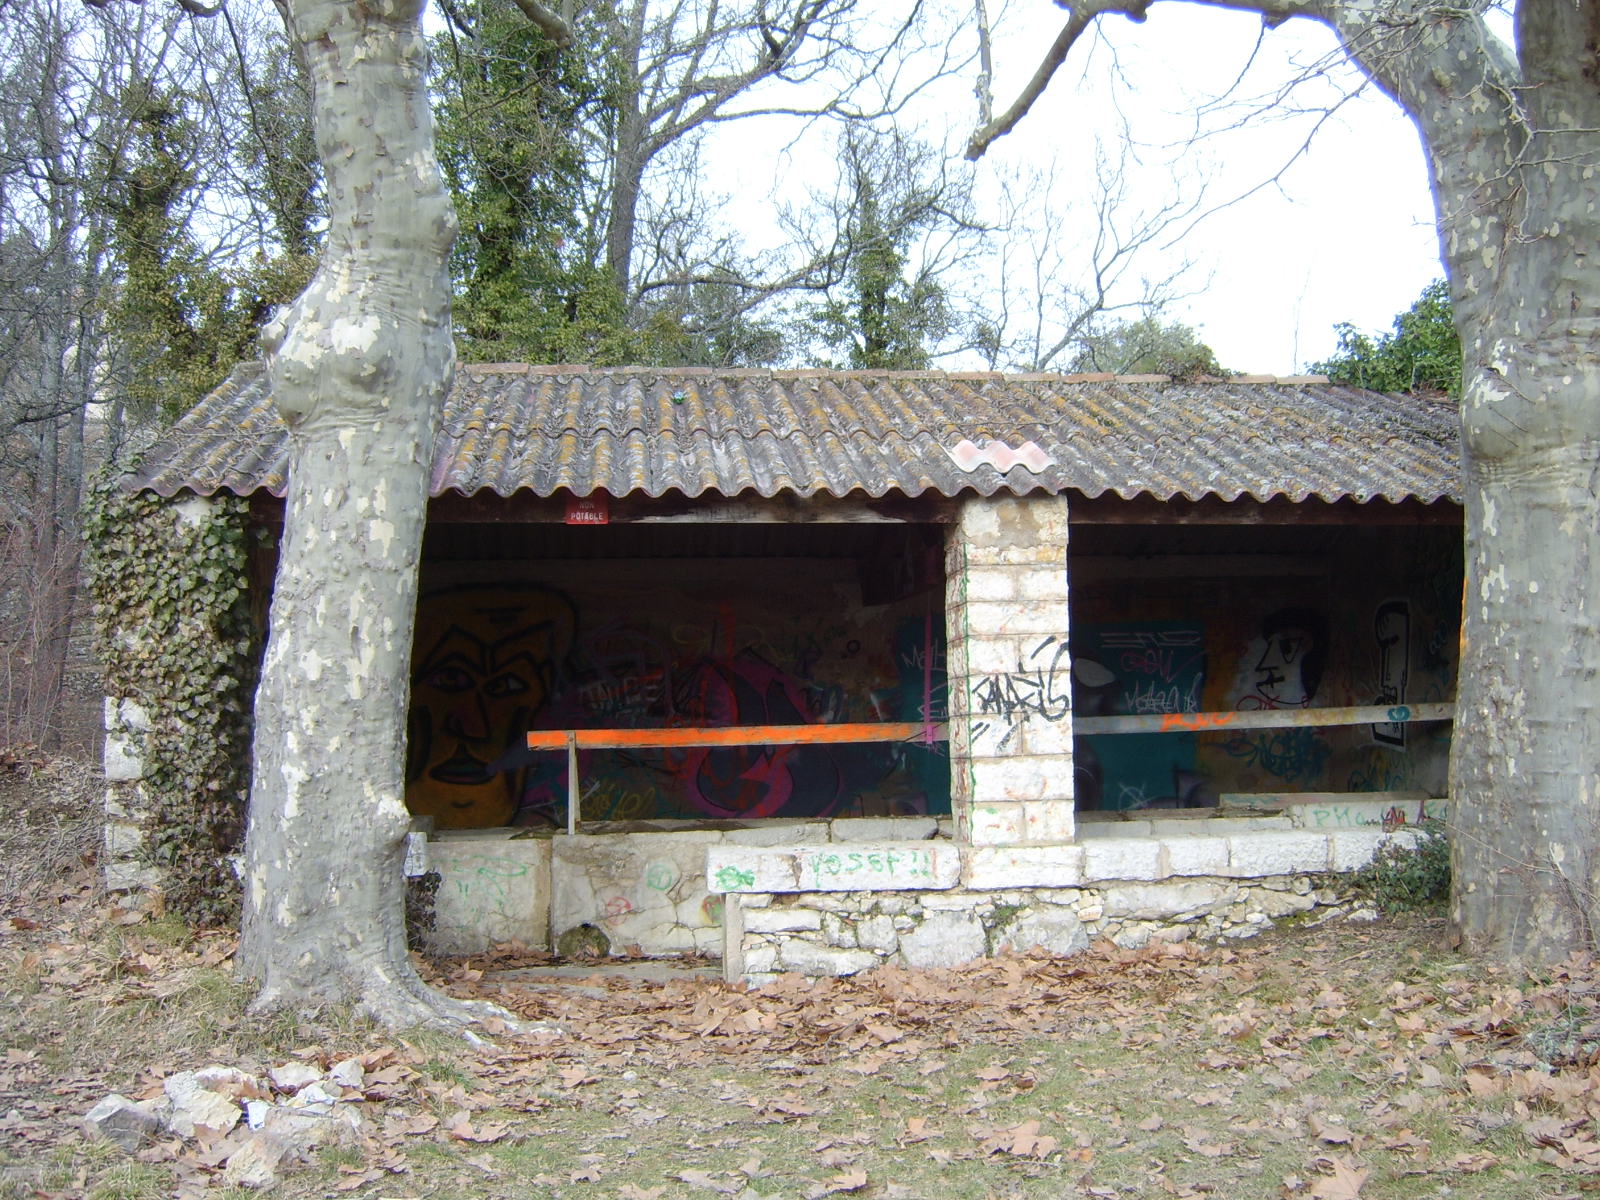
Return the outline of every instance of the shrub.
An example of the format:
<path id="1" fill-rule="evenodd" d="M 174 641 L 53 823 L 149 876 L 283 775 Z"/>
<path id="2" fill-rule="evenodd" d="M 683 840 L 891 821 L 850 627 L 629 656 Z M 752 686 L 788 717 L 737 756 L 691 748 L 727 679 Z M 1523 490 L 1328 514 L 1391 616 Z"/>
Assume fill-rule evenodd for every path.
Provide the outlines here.
<path id="1" fill-rule="evenodd" d="M 1448 901 L 1451 879 L 1449 844 L 1443 821 L 1425 820 L 1413 828 L 1419 836 L 1413 840 L 1390 840 L 1381 846 L 1371 862 L 1354 874 L 1353 882 L 1357 891 L 1387 913 L 1436 907 Z"/>

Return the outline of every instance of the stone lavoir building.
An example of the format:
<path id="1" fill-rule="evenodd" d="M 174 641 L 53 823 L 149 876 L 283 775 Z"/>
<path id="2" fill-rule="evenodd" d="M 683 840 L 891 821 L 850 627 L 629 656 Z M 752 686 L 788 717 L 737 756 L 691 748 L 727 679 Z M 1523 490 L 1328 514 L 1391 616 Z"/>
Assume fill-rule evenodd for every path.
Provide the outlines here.
<path id="1" fill-rule="evenodd" d="M 416 868 L 438 872 L 434 944 L 467 951 L 507 938 L 542 946 L 581 926 L 619 951 L 720 953 L 729 977 L 851 973 L 884 961 L 938 966 L 1037 944 L 1068 953 L 1103 935 L 1121 941 L 1248 933 L 1282 916 L 1340 904 L 1337 876 L 1363 865 L 1395 827 L 1443 809 L 1462 593 L 1456 414 L 1447 402 L 1383 396 L 1310 378 L 1182 382 L 1146 377 L 498 366 L 461 368 L 437 444 L 416 631 L 407 800 L 418 819 Z M 123 484 L 172 498 L 177 520 L 202 520 L 209 496 L 245 496 L 260 543 L 251 585 L 266 612 L 288 445 L 258 366 L 246 366 L 165 435 Z M 139 697 L 108 698 L 113 847 L 130 854 L 140 841 Z"/>

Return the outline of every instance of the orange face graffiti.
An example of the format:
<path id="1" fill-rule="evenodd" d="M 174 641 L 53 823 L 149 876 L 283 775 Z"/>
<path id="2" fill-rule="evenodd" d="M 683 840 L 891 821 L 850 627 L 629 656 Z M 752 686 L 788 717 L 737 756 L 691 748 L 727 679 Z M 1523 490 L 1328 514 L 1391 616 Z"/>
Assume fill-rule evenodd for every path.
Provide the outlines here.
<path id="1" fill-rule="evenodd" d="M 524 768 L 523 743 L 532 720 L 551 694 L 557 666 L 570 652 L 576 621 L 571 605 L 556 593 L 537 587 L 470 587 L 429 594 L 419 602 L 408 731 L 406 803 L 415 815 L 433 815 L 439 828 L 489 827 L 509 823 L 517 810 Z"/>

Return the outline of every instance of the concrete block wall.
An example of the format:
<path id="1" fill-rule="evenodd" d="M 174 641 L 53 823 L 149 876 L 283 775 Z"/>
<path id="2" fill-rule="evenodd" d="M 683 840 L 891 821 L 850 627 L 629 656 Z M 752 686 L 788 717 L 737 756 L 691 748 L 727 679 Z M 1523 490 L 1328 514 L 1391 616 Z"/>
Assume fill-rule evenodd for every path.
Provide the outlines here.
<path id="1" fill-rule="evenodd" d="M 521 831 L 509 828 L 484 831 L 445 831 L 432 835 L 427 844 L 427 869 L 438 873 L 441 881 L 434 895 L 434 921 L 426 936 L 429 949 L 437 953 L 465 954 L 484 951 L 499 942 L 518 941 L 535 949 L 549 946 L 551 895 L 551 839 L 515 836 Z"/>
<path id="2" fill-rule="evenodd" d="M 949 533 L 946 549 L 947 593 L 946 614 L 952 802 L 959 841 L 978 846 L 1059 845 L 1074 840 L 1070 655 L 1068 651 L 1067 502 L 1064 496 L 998 497 L 965 499 Z"/>
<path id="3" fill-rule="evenodd" d="M 533 837 L 513 828 L 437 832 L 427 843 L 427 867 L 440 875 L 429 947 L 435 954 L 477 953 L 502 940 L 543 948 L 576 926 L 590 925 L 604 933 L 616 953 L 635 946 L 645 954 L 720 953 L 723 942 L 724 888 L 708 886 L 707 861 L 715 856 L 727 882 L 738 885 L 753 855 L 772 857 L 759 881 L 785 887 L 800 885 L 787 843 L 815 845 L 820 852 L 805 876 L 835 887 L 889 886 L 914 876 L 920 864 L 937 862 L 940 887 L 953 886 L 960 869 L 947 820 L 928 817 L 763 822 L 746 828 L 695 828 L 693 822 L 655 821 L 646 829 Z M 878 856 L 883 842 L 906 848 L 891 862 Z"/>

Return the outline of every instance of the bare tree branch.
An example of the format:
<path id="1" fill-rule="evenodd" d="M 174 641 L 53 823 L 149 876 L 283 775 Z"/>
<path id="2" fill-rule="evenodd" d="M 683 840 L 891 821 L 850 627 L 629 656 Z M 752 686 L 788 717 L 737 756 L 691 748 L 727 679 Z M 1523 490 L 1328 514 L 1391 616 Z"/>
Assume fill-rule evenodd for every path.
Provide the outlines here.
<path id="1" fill-rule="evenodd" d="M 1069 18 L 1014 103 L 998 118 L 986 121 L 980 100 L 980 118 L 983 122 L 969 140 L 965 157 L 975 160 L 983 155 L 994 141 L 1008 133 L 1031 110 L 1084 32 L 1101 16 L 1119 14 L 1142 23 L 1153 0 L 1076 0 L 1070 6 Z M 1196 0 L 1212 6 L 1261 13 L 1269 27 L 1296 15 L 1321 16 L 1318 0 Z"/>
<path id="2" fill-rule="evenodd" d="M 517 6 L 530 21 L 548 36 L 555 45 L 561 48 L 571 47 L 573 40 L 573 35 L 570 23 L 561 16 L 545 7 L 536 0 L 514 0 Z"/>
<path id="3" fill-rule="evenodd" d="M 993 74 L 991 27 L 985 0 L 974 0 L 979 52 L 979 69 L 975 85 L 975 92 L 979 107 L 979 127 L 982 128 L 990 124 L 993 118 L 992 78 Z"/>
<path id="4" fill-rule="evenodd" d="M 972 135 L 965 155 L 970 161 L 981 157 L 993 142 L 1013 129 L 1043 92 L 1080 36 L 1100 13 L 1079 7 L 1073 11 L 1067 23 L 1059 33 L 1033 76 L 1024 87 L 1017 100 L 997 119 L 990 121 Z M 1141 3 L 1138 10 L 1142 13 L 1144 7 Z M 1125 11 L 1119 8 L 1107 11 Z"/>

